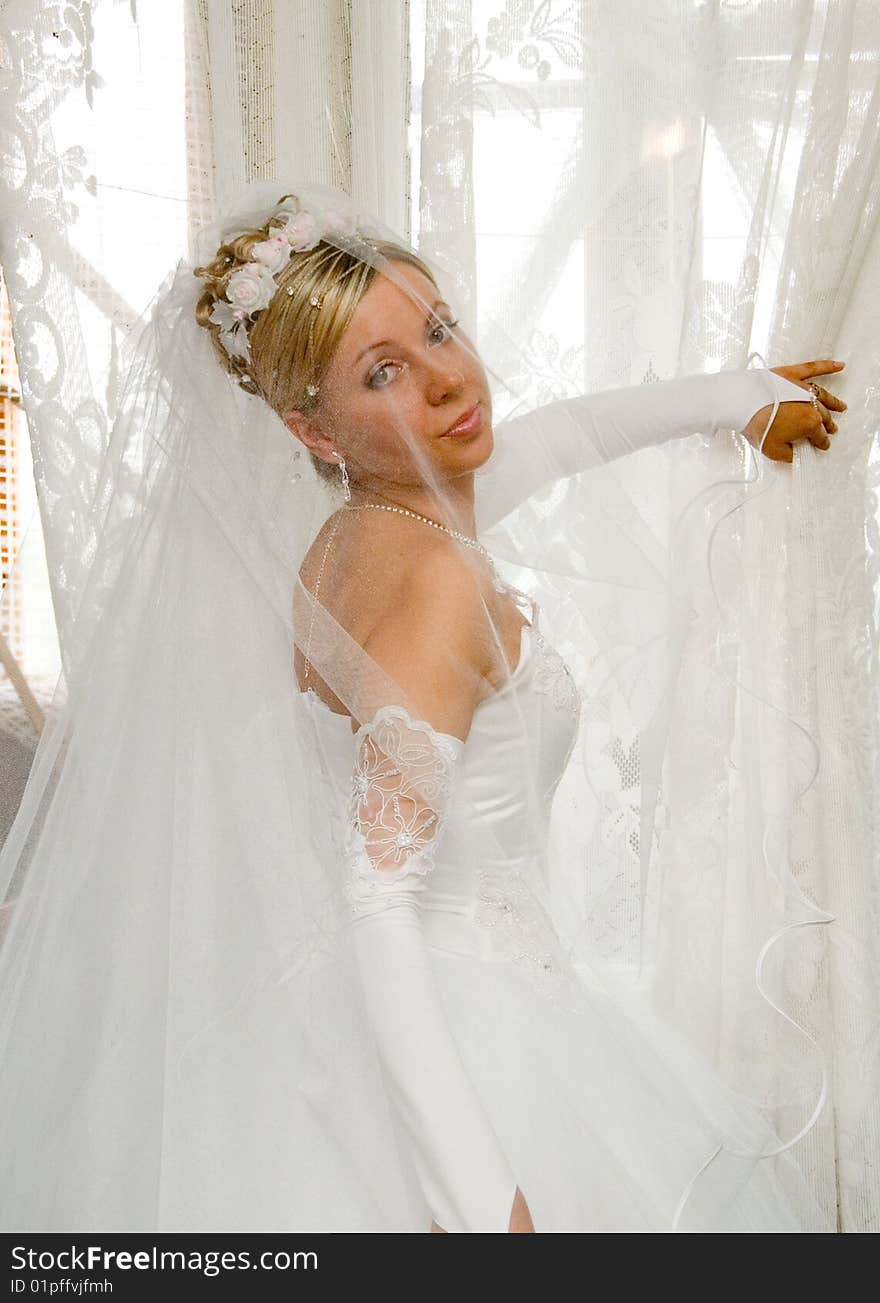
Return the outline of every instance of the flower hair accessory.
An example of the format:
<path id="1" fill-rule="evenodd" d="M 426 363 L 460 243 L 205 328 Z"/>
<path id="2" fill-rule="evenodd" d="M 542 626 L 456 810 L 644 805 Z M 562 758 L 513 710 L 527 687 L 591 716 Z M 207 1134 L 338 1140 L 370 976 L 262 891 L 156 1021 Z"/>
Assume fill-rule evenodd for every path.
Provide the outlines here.
<path id="1" fill-rule="evenodd" d="M 278 288 L 277 277 L 286 267 L 293 253 L 312 250 L 325 237 L 340 239 L 358 238 L 369 233 L 369 229 L 354 215 L 335 208 L 317 212 L 302 205 L 296 196 L 290 196 L 296 207 L 285 204 L 273 217 L 270 236 L 252 246 L 249 260 L 230 274 L 225 286 L 225 299 L 217 299 L 208 319 L 220 326 L 219 340 L 229 356 L 251 363 L 248 329 L 256 314 L 268 307 Z M 312 295 L 311 305 L 318 308 L 321 302 Z M 315 385 L 309 385 L 309 392 L 318 393 Z"/>

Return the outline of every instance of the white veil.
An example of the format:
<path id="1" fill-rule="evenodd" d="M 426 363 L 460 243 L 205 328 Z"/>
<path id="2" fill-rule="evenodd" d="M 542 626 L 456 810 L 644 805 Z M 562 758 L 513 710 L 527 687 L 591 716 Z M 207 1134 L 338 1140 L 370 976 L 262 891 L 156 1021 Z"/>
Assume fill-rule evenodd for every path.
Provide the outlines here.
<path id="1" fill-rule="evenodd" d="M 69 663 L 0 861 L 0 893 L 11 906 L 0 952 L 0 1225 L 20 1230 L 399 1230 L 423 1225 L 421 1198 L 400 1144 L 352 956 L 340 841 L 345 801 L 315 715 L 329 706 L 303 698 L 294 671 L 296 649 L 357 723 L 390 706 L 418 721 L 411 688 L 370 655 L 340 615 L 352 576 L 348 515 L 327 551 L 319 596 L 298 577 L 303 559 L 330 514 L 345 506 L 271 408 L 224 373 L 193 313 L 201 283 L 183 260 L 163 284 L 129 345 L 129 364 L 93 513 L 88 582 L 78 607 Z M 491 386 L 497 448 L 475 477 L 480 540 L 547 644 L 564 658 L 578 734 L 556 794 L 544 792 L 525 715 L 515 742 L 529 800 L 520 867 L 480 822 L 482 859 L 506 871 L 485 876 L 487 917 L 507 911 L 513 922 L 492 935 L 555 1002 L 570 1003 L 581 984 L 619 981 L 596 961 L 586 903 L 604 875 L 609 909 L 631 907 L 630 876 L 636 876 L 642 983 L 649 985 L 656 946 L 700 944 L 682 933 L 683 913 L 666 913 L 659 849 L 667 815 L 688 793 L 665 791 L 662 766 L 671 731 L 680 740 L 725 662 L 693 663 L 691 629 L 735 578 L 712 563 L 717 522 L 761 492 L 761 467 L 746 445 L 735 464 L 707 439 L 680 491 L 671 538 L 656 531 L 650 502 L 635 502 L 614 471 L 627 435 L 601 412 L 551 394 L 496 321 L 488 357 L 458 307 L 452 260 L 433 267 L 444 297 L 476 344 Z M 786 806 L 811 779 L 818 744 L 770 703 L 758 703 L 798 771 L 772 810 L 756 800 L 742 842 L 753 856 L 755 926 L 741 949 L 740 988 L 730 993 L 732 1025 L 742 1027 L 742 1056 L 728 1071 L 730 1089 L 772 1108 L 778 1136 L 726 1133 L 727 1153 L 749 1162 L 770 1161 L 813 1125 L 825 1095 L 819 1051 L 803 1068 L 805 1036 L 776 983 L 777 961 L 799 929 L 829 920 L 803 897 L 775 840 Z M 203 234 L 199 262 L 211 257 L 223 233 L 260 226 L 287 192 L 315 211 L 351 209 L 342 191 L 290 182 L 252 185 L 234 214 Z M 376 511 L 358 515 L 357 576 L 378 603 L 394 581 L 387 558 L 408 528 L 414 549 L 438 531 Z M 352 212 L 357 234 L 325 229 L 325 244 L 358 257 L 413 299 L 412 282 L 377 249 L 382 239 L 407 243 L 367 215 Z M 442 520 L 455 520 L 457 507 L 400 408 L 400 447 L 421 464 Z M 445 533 L 443 543 L 485 579 L 485 554 Z M 510 652 L 511 632 L 484 602 L 491 643 Z M 775 414 L 780 394 L 765 370 L 758 379 Z M 449 638 L 449 676 L 469 671 Z M 607 805 L 608 769 L 617 774 L 618 806 Z M 349 716 L 338 710 L 340 737 L 352 741 Z M 413 780 L 429 794 L 436 773 Z"/>

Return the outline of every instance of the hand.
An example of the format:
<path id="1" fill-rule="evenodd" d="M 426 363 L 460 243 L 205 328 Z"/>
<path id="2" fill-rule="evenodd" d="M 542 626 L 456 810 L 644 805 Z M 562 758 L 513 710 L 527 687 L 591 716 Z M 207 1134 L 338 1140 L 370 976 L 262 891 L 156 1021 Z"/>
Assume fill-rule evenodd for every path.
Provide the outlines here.
<path id="1" fill-rule="evenodd" d="M 798 401 L 780 401 L 775 419 L 768 433 L 762 449 L 763 454 L 773 460 L 792 463 L 794 443 L 805 440 L 821 451 L 830 448 L 830 434 L 836 432 L 838 428 L 831 411 L 845 411 L 847 406 L 845 402 L 820 385 L 816 385 L 818 406 Z M 812 377 L 837 373 L 844 368 L 845 362 L 825 359 L 769 369 L 807 390 Z M 772 404 L 759 410 L 742 432 L 754 446 L 758 446 L 772 412 Z"/>

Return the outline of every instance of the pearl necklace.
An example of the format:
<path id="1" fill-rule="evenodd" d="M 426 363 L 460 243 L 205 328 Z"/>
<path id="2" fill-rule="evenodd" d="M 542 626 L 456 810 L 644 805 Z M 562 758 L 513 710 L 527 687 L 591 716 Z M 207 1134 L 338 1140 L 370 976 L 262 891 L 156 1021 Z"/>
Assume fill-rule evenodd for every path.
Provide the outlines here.
<path id="1" fill-rule="evenodd" d="M 500 593 L 507 591 L 507 586 L 498 574 L 492 556 L 480 542 L 455 529 L 401 506 L 368 502 L 359 504 L 347 504 L 345 510 L 372 509 L 379 509 L 406 515 L 448 534 L 463 544 L 479 552 L 487 561 L 491 570 L 495 589 Z"/>

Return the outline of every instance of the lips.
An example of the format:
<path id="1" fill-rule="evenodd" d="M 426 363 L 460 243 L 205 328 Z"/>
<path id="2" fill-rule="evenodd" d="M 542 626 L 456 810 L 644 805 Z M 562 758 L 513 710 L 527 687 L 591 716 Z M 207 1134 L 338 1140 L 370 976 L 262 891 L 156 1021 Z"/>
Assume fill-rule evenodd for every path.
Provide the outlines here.
<path id="1" fill-rule="evenodd" d="M 450 427 L 444 433 L 441 437 L 460 437 L 474 433 L 481 428 L 482 420 L 481 405 L 478 401 L 474 406 L 465 413 Z"/>

